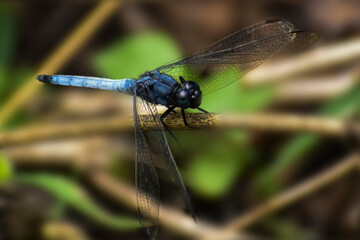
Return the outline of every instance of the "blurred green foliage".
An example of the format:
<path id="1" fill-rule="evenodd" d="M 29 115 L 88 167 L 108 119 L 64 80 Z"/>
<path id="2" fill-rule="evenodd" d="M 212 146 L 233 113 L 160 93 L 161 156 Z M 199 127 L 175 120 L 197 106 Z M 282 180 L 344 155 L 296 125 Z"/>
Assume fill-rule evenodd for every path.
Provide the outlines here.
<path id="1" fill-rule="evenodd" d="M 11 163 L 8 158 L 7 158 L 2 154 L 0 152 L 0 184 L 8 181 L 11 180 L 11 179 L 13 175 L 13 168 Z"/>
<path id="2" fill-rule="evenodd" d="M 144 73 L 146 71 L 152 70 L 161 65 L 180 57 L 180 52 L 175 42 L 166 34 L 158 32 L 148 32 L 129 36 L 114 43 L 103 50 L 94 55 L 94 66 L 101 76 L 117 79 L 122 78 L 138 78 L 140 74 Z"/>
<path id="3" fill-rule="evenodd" d="M 26 66 L 19 64 L 13 65 L 13 60 L 15 53 L 17 41 L 17 34 L 16 30 L 17 28 L 16 15 L 18 8 L 16 4 L 9 2 L 0 2 L 0 34 L 1 32 L 0 41 L 0 106 L 4 105 L 9 97 L 15 92 L 17 88 L 21 85 L 22 81 L 29 77 L 34 71 L 30 68 Z M 7 127 L 15 126 L 21 123 L 26 122 L 27 118 L 23 112 L 20 112 L 7 123 Z"/>
<path id="4" fill-rule="evenodd" d="M 6 72 L 9 68 L 10 63 L 13 53 L 15 49 L 15 12 L 12 4 L 8 3 L 0 2 L 0 31 L 1 35 L 0 40 L 0 101 L 2 101 L 5 95 L 6 86 L 5 81 Z"/>
<path id="5" fill-rule="evenodd" d="M 208 139 L 203 135 L 193 133 L 191 138 L 188 133 L 187 136 L 188 141 L 187 145 L 192 144 L 192 146 L 197 148 L 198 152 L 191 159 L 184 173 L 184 177 L 190 188 L 206 198 L 217 198 L 223 196 L 232 186 L 235 180 L 239 178 L 242 172 L 248 165 L 253 156 L 248 154 L 253 150 L 247 143 L 245 134 L 239 131 L 227 132 L 220 133 L 208 133 Z"/>
<path id="6" fill-rule="evenodd" d="M 18 174 L 15 180 L 20 182 L 38 187 L 53 195 L 58 202 L 53 206 L 58 215 L 59 206 L 71 207 L 93 220 L 110 228 L 121 230 L 131 230 L 139 228 L 140 226 L 137 218 L 127 217 L 110 214 L 98 206 L 78 184 L 69 178 L 51 173 L 29 173 L 25 174 Z"/>
<path id="7" fill-rule="evenodd" d="M 259 174 L 256 180 L 259 193 L 264 197 L 270 197 L 277 193 L 282 189 L 284 182 L 282 179 L 283 174 L 289 171 L 298 161 L 312 150 L 322 139 L 322 137 L 318 135 L 304 133 L 306 134 L 299 134 L 290 139 L 280 150 L 270 167 L 269 167 L 264 171 Z M 343 95 L 324 104 L 324 105 L 319 111 L 318 115 L 326 117 L 336 117 L 345 119 L 357 113 L 360 102 L 360 85 L 356 86 Z"/>
<path id="8" fill-rule="evenodd" d="M 245 87 L 241 80 L 236 82 L 229 86 L 223 88 L 210 94 L 204 96 L 201 107 L 211 112 L 233 112 L 252 113 L 260 111 L 264 109 L 270 105 L 275 96 L 275 89 L 270 85 L 253 88 Z"/>
<path id="9" fill-rule="evenodd" d="M 15 90 L 17 80 L 8 77 L 11 76 L 9 70 L 11 63 L 12 58 L 15 51 L 16 28 L 15 25 L 15 9 L 12 3 L 6 2 L 0 2 L 0 54 L 0 107 L 4 104 L 5 99 L 9 96 L 11 91 Z M 0 182 L 4 182 L 10 179 L 12 175 L 13 171 L 12 166 L 9 161 L 4 155 L 0 153 Z"/>

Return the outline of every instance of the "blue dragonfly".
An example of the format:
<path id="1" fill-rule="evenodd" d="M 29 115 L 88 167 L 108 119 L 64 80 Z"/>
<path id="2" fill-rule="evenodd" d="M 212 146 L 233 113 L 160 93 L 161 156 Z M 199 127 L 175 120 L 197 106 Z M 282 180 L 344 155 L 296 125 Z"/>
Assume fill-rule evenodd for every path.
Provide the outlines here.
<path id="1" fill-rule="evenodd" d="M 160 188 L 155 163 L 159 164 L 169 172 L 180 191 L 187 207 L 195 221 L 194 209 L 167 141 L 163 129 L 170 131 L 163 120 L 176 108 L 180 108 L 184 124 L 190 127 L 186 119 L 185 110 L 191 108 L 206 112 L 204 109 L 200 108 L 202 96 L 224 87 L 240 79 L 243 75 L 261 64 L 267 59 L 286 50 L 293 50 L 308 46 L 317 41 L 319 36 L 316 32 L 299 30 L 289 21 L 281 19 L 274 19 L 261 22 L 234 33 L 214 43 L 203 50 L 189 57 L 179 59 L 150 71 L 144 73 L 137 79 L 119 79 L 115 80 L 102 78 L 68 75 L 40 75 L 36 78 L 42 82 L 59 85 L 100 89 L 125 93 L 133 96 L 133 110 L 136 146 L 136 183 L 138 211 L 140 222 L 144 227 L 149 238 L 154 240 L 157 234 L 160 199 Z M 168 108 L 160 117 L 155 105 L 162 105 Z M 146 131 L 146 127 L 150 124 L 156 126 L 156 130 Z"/>

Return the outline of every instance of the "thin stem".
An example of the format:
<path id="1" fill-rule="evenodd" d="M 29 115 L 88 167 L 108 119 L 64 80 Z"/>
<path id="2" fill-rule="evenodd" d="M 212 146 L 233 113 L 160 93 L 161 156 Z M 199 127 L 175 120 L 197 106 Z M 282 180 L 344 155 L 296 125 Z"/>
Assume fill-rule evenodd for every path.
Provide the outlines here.
<path id="1" fill-rule="evenodd" d="M 221 128 L 244 129 L 267 131 L 294 132 L 308 132 L 339 137 L 346 136 L 348 123 L 344 120 L 296 115 L 282 114 L 239 114 L 225 115 L 198 113 L 189 113 L 186 116 L 190 125 L 197 129 Z M 99 120 L 90 120 L 59 124 L 42 124 L 6 132 L 0 133 L 0 147 L 16 144 L 52 139 L 68 137 L 74 137 L 97 134 L 109 134 L 122 132 L 133 131 L 133 119 L 130 117 L 112 117 Z M 172 130 L 191 130 L 184 125 L 180 114 L 172 114 L 165 119 L 165 124 Z M 154 129 L 157 126 L 148 121 L 145 125 L 146 130 Z"/>

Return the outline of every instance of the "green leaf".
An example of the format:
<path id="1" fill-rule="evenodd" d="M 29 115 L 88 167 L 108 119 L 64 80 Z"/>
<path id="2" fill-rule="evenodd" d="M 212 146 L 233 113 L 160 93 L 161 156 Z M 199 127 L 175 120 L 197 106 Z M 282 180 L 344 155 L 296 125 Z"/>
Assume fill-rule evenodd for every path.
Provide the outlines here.
<path id="1" fill-rule="evenodd" d="M 216 137 L 223 144 L 218 144 L 218 141 L 213 141 L 214 137 L 206 139 L 205 137 L 199 136 L 192 136 L 193 140 L 197 138 L 197 149 L 201 152 L 192 158 L 183 174 L 188 186 L 199 194 L 209 198 L 216 198 L 220 197 L 226 193 L 241 173 L 243 169 L 249 162 L 249 158 L 248 154 L 250 150 L 245 151 L 245 134 L 239 131 L 229 133 L 224 136 L 222 134 Z"/>
<path id="2" fill-rule="evenodd" d="M 108 227 L 120 230 L 132 230 L 140 227 L 138 220 L 136 218 L 117 216 L 110 214 L 97 205 L 82 189 L 78 184 L 71 180 L 62 176 L 45 173 L 30 173 L 28 174 L 22 174 L 17 176 L 16 180 L 24 183 L 33 185 L 41 188 L 53 195 L 60 203 L 73 208 L 92 219 Z"/>
<path id="3" fill-rule="evenodd" d="M 231 111 L 242 112 L 252 113 L 257 112 L 269 106 L 274 98 L 275 94 L 274 88 L 270 85 L 266 86 L 262 86 L 257 88 L 249 88 L 243 85 L 241 80 L 210 94 L 203 97 L 202 105 L 201 107 L 211 112 L 227 112 Z"/>
<path id="4" fill-rule="evenodd" d="M 275 158 L 274 163 L 264 171 L 258 175 L 256 185 L 262 196 L 270 197 L 278 192 L 282 187 L 282 174 L 286 172 L 307 154 L 321 141 L 322 137 L 313 134 L 309 134 L 299 134 L 289 140 L 283 147 Z M 319 116 L 323 116 L 345 118 L 350 116 L 358 111 L 360 104 L 360 85 L 358 85 L 342 96 L 327 103 L 323 107 L 319 112 Z"/>
<path id="5" fill-rule="evenodd" d="M 161 65 L 178 58 L 181 56 L 179 49 L 173 40 L 166 34 L 158 32 L 148 32 L 134 35 L 118 41 L 106 49 L 101 51 L 94 56 L 94 66 L 100 75 L 115 79 L 124 78 L 137 78 L 138 76 L 146 71 L 152 70 Z"/>
<path id="6" fill-rule="evenodd" d="M 6 182 L 11 179 L 11 178 L 13 174 L 13 168 L 10 161 L 4 155 L 0 153 L 0 183 L 2 183 Z"/>

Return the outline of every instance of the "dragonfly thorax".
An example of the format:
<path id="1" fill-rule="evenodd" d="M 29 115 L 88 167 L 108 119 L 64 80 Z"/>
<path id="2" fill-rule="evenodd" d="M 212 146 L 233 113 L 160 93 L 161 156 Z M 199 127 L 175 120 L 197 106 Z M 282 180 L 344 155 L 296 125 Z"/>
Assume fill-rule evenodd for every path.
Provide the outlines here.
<path id="1" fill-rule="evenodd" d="M 184 81 L 182 86 L 178 91 L 176 97 L 176 102 L 178 107 L 183 108 L 197 108 L 201 105 L 202 93 L 200 89 L 200 87 L 196 82 L 192 81 Z"/>
<path id="2" fill-rule="evenodd" d="M 175 81 L 173 77 L 167 74 L 161 73 L 157 70 L 153 70 L 144 74 L 140 76 L 140 78 L 136 83 L 136 95 L 142 98 L 147 101 L 151 102 L 155 104 L 160 104 L 169 107 L 178 107 L 183 109 L 192 108 L 198 108 L 201 103 L 202 93 L 199 84 L 194 81 L 186 81 L 183 77 L 179 77 L 180 82 Z"/>

